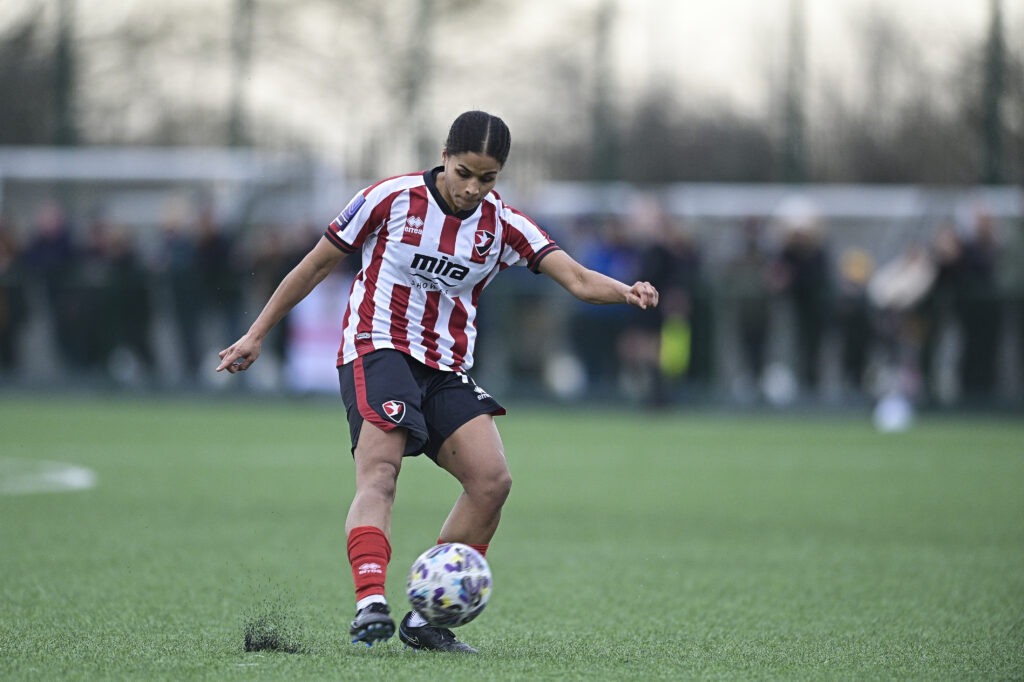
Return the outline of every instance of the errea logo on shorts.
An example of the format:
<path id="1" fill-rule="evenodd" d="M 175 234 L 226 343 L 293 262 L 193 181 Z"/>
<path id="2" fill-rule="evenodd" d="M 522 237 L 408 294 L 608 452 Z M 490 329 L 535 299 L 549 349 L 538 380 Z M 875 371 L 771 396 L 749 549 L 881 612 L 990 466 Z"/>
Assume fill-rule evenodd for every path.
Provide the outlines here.
<path id="1" fill-rule="evenodd" d="M 380 564 L 373 562 L 368 562 L 360 565 L 358 568 L 358 575 L 379 574 L 383 574 L 383 570 Z"/>
<path id="2" fill-rule="evenodd" d="M 396 423 L 400 423 L 405 415 L 406 407 L 404 401 L 390 400 L 382 403 L 382 409 L 387 417 Z"/>

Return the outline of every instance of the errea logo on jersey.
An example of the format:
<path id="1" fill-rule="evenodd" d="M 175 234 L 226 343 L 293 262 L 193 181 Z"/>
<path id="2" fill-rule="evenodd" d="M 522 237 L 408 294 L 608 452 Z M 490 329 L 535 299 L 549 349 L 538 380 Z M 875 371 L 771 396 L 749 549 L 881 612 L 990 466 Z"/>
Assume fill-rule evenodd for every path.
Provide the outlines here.
<path id="1" fill-rule="evenodd" d="M 423 229 L 424 221 L 417 216 L 410 216 L 407 220 L 404 228 L 405 232 L 417 234 L 423 234 Z"/>

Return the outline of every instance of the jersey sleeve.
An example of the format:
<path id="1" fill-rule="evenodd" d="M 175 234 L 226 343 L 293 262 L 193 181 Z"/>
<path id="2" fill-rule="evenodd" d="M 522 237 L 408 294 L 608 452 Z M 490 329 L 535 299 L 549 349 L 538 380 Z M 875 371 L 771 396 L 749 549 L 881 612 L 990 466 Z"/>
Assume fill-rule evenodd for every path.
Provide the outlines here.
<path id="1" fill-rule="evenodd" d="M 374 221 L 375 203 L 371 199 L 372 186 L 355 195 L 346 207 L 331 223 L 328 227 L 325 235 L 333 244 L 346 253 L 351 253 L 361 248 L 368 235 L 380 224 L 380 220 Z"/>
<path id="2" fill-rule="evenodd" d="M 547 255 L 560 248 L 554 240 L 528 216 L 507 206 L 502 209 L 502 244 L 501 261 L 503 266 L 523 265 L 537 274 L 540 263 Z"/>

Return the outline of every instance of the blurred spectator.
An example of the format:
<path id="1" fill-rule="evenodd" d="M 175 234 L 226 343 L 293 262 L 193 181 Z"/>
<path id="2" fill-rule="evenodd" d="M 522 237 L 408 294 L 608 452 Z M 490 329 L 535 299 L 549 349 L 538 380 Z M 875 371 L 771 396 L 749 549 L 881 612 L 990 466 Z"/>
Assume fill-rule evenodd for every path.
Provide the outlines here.
<path id="1" fill-rule="evenodd" d="M 27 285 L 41 291 L 46 308 L 44 314 L 56 340 L 57 350 L 63 362 L 68 363 L 75 354 L 75 336 L 80 330 L 75 328 L 76 318 L 71 286 L 67 276 L 72 269 L 76 255 L 68 220 L 63 209 L 56 203 L 50 202 L 43 205 L 36 215 L 32 236 L 26 248 L 24 260 Z"/>
<path id="2" fill-rule="evenodd" d="M 196 273 L 201 291 L 199 301 L 205 316 L 204 323 L 216 333 L 217 338 L 237 338 L 242 332 L 239 318 L 241 307 L 241 283 L 246 280 L 241 276 L 240 256 L 234 247 L 233 242 L 225 233 L 222 225 L 216 219 L 211 206 L 205 206 L 199 211 L 196 240 Z M 190 365 L 197 369 L 200 361 Z"/>
<path id="3" fill-rule="evenodd" d="M 20 334 L 27 316 L 27 310 L 21 265 L 19 244 L 15 228 L 8 220 L 0 216 L 0 373 L 9 373 L 16 367 L 18 345 Z"/>
<path id="4" fill-rule="evenodd" d="M 704 259 L 701 246 L 692 230 L 686 230 L 676 235 L 677 239 L 674 245 L 674 251 L 678 260 L 684 267 L 677 275 L 677 285 L 684 287 L 688 294 L 690 311 L 689 318 L 691 345 L 689 369 L 687 374 L 688 382 L 705 387 L 709 385 L 713 377 L 714 353 L 712 331 L 714 327 L 709 288 L 706 283 Z"/>
<path id="5" fill-rule="evenodd" d="M 1008 339 L 1016 342 L 1016 354 L 1015 361 L 1017 373 L 1015 383 L 1018 391 L 1024 390 L 1024 221 L 1016 220 L 1006 232 L 1004 247 L 999 250 L 1001 256 L 998 266 L 1002 293 L 1007 303 L 1007 322 L 1015 321 L 1015 334 Z"/>
<path id="6" fill-rule="evenodd" d="M 132 381 L 138 378 L 137 361 L 141 360 L 147 367 L 154 359 L 149 340 L 150 308 L 145 274 L 135 255 L 131 241 L 122 229 L 110 224 L 103 216 L 95 216 L 86 229 L 86 240 L 79 250 L 69 273 L 67 300 L 70 310 L 68 315 L 77 330 L 70 346 L 73 368 L 91 373 L 95 378 L 112 376 L 122 381 Z M 125 368 L 127 360 L 124 355 L 117 355 L 118 350 L 133 352 L 131 367 Z"/>
<path id="7" fill-rule="evenodd" d="M 114 274 L 110 260 L 110 225 L 101 217 L 94 217 L 86 228 L 85 242 L 79 249 L 65 281 L 67 288 L 65 299 L 68 309 L 67 316 L 75 331 L 68 344 L 69 358 L 74 369 L 95 372 L 106 370 L 106 364 L 116 341 L 113 330 L 114 322 L 114 309 L 110 299 L 114 283 Z"/>
<path id="8" fill-rule="evenodd" d="M 895 397 L 909 405 L 921 398 L 922 376 L 921 352 L 927 335 L 927 323 L 924 315 L 927 299 L 937 280 L 938 269 L 929 251 L 920 244 L 911 243 L 898 257 L 880 267 L 868 283 L 867 293 L 871 302 L 881 313 L 880 332 L 886 354 L 886 371 L 878 391 L 884 395 Z"/>
<path id="9" fill-rule="evenodd" d="M 794 315 L 798 376 L 801 388 L 815 391 L 819 388 L 821 352 L 831 297 L 831 281 L 823 231 L 816 217 L 807 217 L 786 224 L 783 235 L 783 244 L 777 260 L 777 283 L 782 292 L 792 302 Z"/>
<path id="10" fill-rule="evenodd" d="M 744 221 L 741 234 L 742 242 L 739 252 L 726 264 L 721 282 L 727 305 L 733 306 L 736 312 L 737 335 L 746 379 L 751 386 L 758 386 L 762 380 L 766 365 L 769 331 L 771 322 L 772 280 L 772 258 L 764 243 L 764 219 L 753 217 Z"/>
<path id="11" fill-rule="evenodd" d="M 841 357 L 842 378 L 845 386 L 860 393 L 865 387 L 866 374 L 869 357 L 873 343 L 874 331 L 870 305 L 867 294 L 867 287 L 874 268 L 873 260 L 867 252 L 858 248 L 848 248 L 841 254 L 839 265 L 839 288 L 836 303 L 836 315 L 838 330 L 842 344 Z"/>
<path id="12" fill-rule="evenodd" d="M 109 266 L 112 272 L 112 285 L 107 302 L 111 307 L 113 345 L 131 352 L 133 361 L 141 361 L 141 372 L 155 367 L 155 357 L 151 341 L 152 305 L 149 286 L 149 273 L 137 253 L 133 236 L 119 228 L 110 235 L 108 243 Z M 135 375 L 135 367 L 120 369 L 118 375 L 128 382 L 142 377 Z"/>
<path id="13" fill-rule="evenodd" d="M 988 213 L 978 212 L 961 245 L 961 252 L 957 279 L 957 308 L 963 339 L 963 348 L 959 365 L 961 390 L 965 398 L 986 400 L 994 397 L 996 386 L 999 347 L 1002 330 L 1002 313 L 998 292 L 995 268 L 998 251 L 993 219 Z"/>
<path id="14" fill-rule="evenodd" d="M 597 306 L 574 302 L 569 325 L 571 341 L 585 368 L 588 386 L 595 395 L 615 391 L 619 377 L 619 338 L 626 321 L 626 306 Z M 587 221 L 576 227 L 580 242 L 575 254 L 578 261 L 589 268 L 597 270 L 622 281 L 634 276 L 637 270 L 637 251 L 627 237 L 625 228 L 617 218 L 609 217 L 596 225 Z"/>
<path id="15" fill-rule="evenodd" d="M 941 400 L 943 395 L 936 366 L 936 356 L 945 330 L 956 317 L 957 278 L 961 256 L 961 245 L 952 222 L 939 225 L 932 242 L 929 254 L 936 268 L 934 283 L 921 305 L 923 332 L 921 362 L 924 396 L 929 401 Z"/>
<path id="16" fill-rule="evenodd" d="M 637 271 L 631 279 L 641 278 L 650 281 L 661 293 L 660 305 L 650 314 L 638 315 L 630 310 L 627 338 L 632 338 L 637 347 L 626 356 L 634 373 L 647 377 L 641 397 L 649 404 L 656 406 L 665 405 L 686 376 L 692 376 L 696 334 L 695 323 L 701 276 L 701 258 L 698 246 L 691 232 L 673 223 L 667 216 L 659 212 L 649 229 L 651 238 L 643 249 Z"/>
<path id="17" fill-rule="evenodd" d="M 161 244 L 156 265 L 160 281 L 169 299 L 174 325 L 186 370 L 185 375 L 186 382 L 195 379 L 200 360 L 200 297 L 202 293 L 199 280 L 196 276 L 196 251 L 194 241 L 185 232 L 178 216 L 170 216 L 161 227 Z"/>

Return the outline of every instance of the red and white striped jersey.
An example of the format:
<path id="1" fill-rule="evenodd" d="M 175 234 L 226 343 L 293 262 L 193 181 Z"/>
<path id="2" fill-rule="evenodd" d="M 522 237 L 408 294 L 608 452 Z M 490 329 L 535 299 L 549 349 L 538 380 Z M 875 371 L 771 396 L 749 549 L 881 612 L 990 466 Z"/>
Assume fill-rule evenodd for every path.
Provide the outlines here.
<path id="1" fill-rule="evenodd" d="M 535 272 L 541 260 L 559 246 L 538 226 L 525 215 L 505 205 L 495 191 L 490 192 L 475 210 L 452 213 L 433 182 L 438 169 L 386 179 L 359 192 L 328 228 L 325 236 L 346 254 L 361 250 L 361 268 L 353 282 L 343 320 L 342 339 L 338 355 L 339 366 L 376 349 L 391 348 L 407 353 L 424 364 L 441 370 L 467 370 L 472 366 L 476 332 L 477 305 L 482 291 L 502 269 L 523 264 Z"/>

